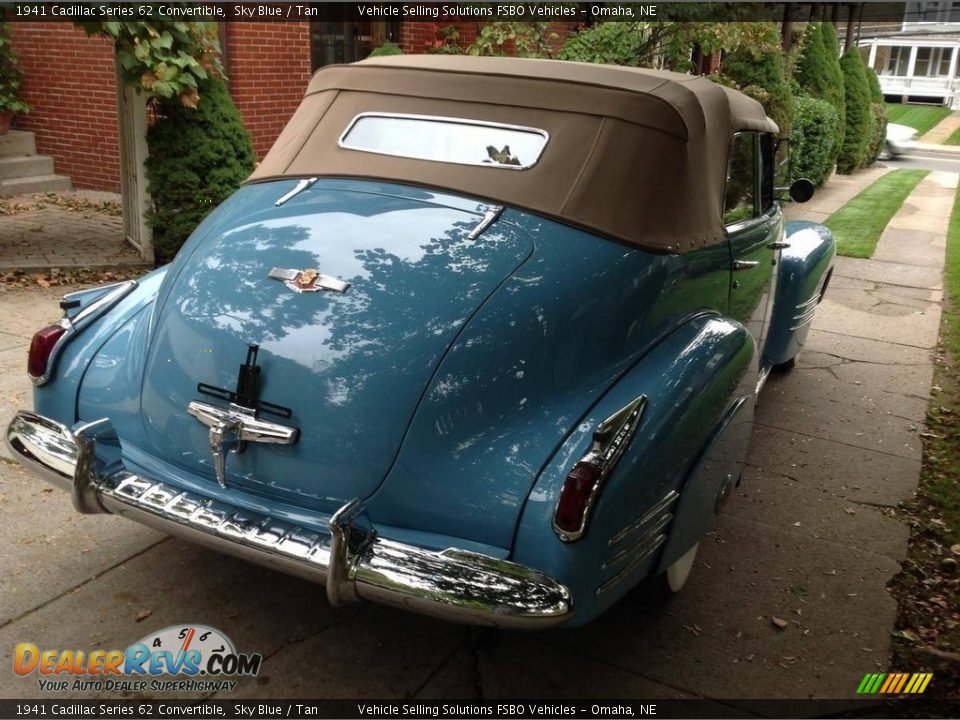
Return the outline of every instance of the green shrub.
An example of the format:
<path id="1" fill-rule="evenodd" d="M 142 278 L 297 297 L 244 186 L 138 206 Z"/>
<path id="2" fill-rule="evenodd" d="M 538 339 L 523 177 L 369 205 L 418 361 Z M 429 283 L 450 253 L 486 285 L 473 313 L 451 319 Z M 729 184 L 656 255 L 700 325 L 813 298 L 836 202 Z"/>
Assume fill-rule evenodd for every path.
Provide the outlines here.
<path id="1" fill-rule="evenodd" d="M 844 139 L 837 162 L 838 172 L 848 174 L 864 164 L 873 136 L 874 118 L 870 108 L 870 91 L 866 76 L 865 69 L 859 50 L 855 47 L 850 47 L 840 60 L 844 75 L 845 97 L 845 118 Z"/>
<path id="2" fill-rule="evenodd" d="M 886 130 L 888 122 L 886 115 L 886 105 L 882 102 L 873 102 L 871 105 L 871 112 L 875 121 L 874 130 L 863 167 L 871 165 L 877 160 L 884 146 L 886 138 Z"/>
<path id="3" fill-rule="evenodd" d="M 602 22 L 569 34 L 563 46 L 556 55 L 561 60 L 634 66 L 638 66 L 647 57 L 649 49 L 649 36 L 644 30 L 645 23 L 615 22 Z"/>
<path id="4" fill-rule="evenodd" d="M 721 82 L 725 78 L 745 93 L 762 103 L 767 114 L 779 127 L 781 135 L 786 136 L 790 135 L 793 112 L 793 97 L 790 84 L 785 76 L 784 57 L 779 44 L 779 30 L 775 24 L 769 22 L 762 49 L 752 44 L 743 44 L 730 52 L 723 58 L 721 69 Z"/>
<path id="5" fill-rule="evenodd" d="M 824 100 L 807 96 L 795 97 L 793 124 L 790 149 L 791 159 L 791 169 L 793 178 L 806 177 L 817 186 L 821 186 L 832 172 L 834 165 L 834 157 L 833 152 L 839 123 L 836 111 L 830 103 Z"/>
<path id="6" fill-rule="evenodd" d="M 888 122 L 884 98 L 876 72 L 868 66 L 865 70 L 871 101 L 871 113 L 873 120 L 872 126 L 873 130 L 865 159 L 862 166 L 866 167 L 873 164 L 878 158 L 884 146 L 886 137 L 886 130 Z"/>
<path id="7" fill-rule="evenodd" d="M 877 74 L 872 68 L 865 67 L 865 70 L 872 103 L 885 103 L 884 97 Z"/>
<path id="8" fill-rule="evenodd" d="M 211 210 L 229 196 L 252 171 L 254 163 L 254 153 L 250 137 L 224 83 L 219 80 L 208 80 L 201 84 L 199 105 L 194 109 L 184 106 L 178 98 L 156 100 L 157 121 L 149 128 L 147 138 L 149 151 L 145 167 L 154 208 L 146 217 L 153 230 L 153 237 L 158 263 L 170 260 L 193 230 Z"/>
<path id="9" fill-rule="evenodd" d="M 832 153 L 835 162 L 842 146 L 845 124 L 845 95 L 843 75 L 839 63 L 836 35 L 832 23 L 811 23 L 803 35 L 803 48 L 797 61 L 794 78 L 805 94 L 829 102 L 834 108 L 838 117 L 837 133 L 834 139 Z"/>
<path id="10" fill-rule="evenodd" d="M 0 112 L 9 111 L 28 113 L 31 107 L 19 99 L 19 90 L 23 76 L 23 70 L 19 65 L 17 55 L 13 52 L 10 42 L 6 23 L 0 23 Z"/>
<path id="11" fill-rule="evenodd" d="M 400 55 L 404 54 L 402 49 L 398 44 L 391 42 L 386 42 L 381 45 L 372 49 L 368 56 L 369 57 Z"/>

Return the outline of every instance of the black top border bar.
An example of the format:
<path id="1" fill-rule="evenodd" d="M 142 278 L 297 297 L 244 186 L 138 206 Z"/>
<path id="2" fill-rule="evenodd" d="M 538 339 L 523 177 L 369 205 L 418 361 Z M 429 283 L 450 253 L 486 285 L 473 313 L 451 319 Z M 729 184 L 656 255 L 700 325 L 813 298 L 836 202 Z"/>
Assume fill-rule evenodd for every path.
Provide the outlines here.
<path id="1" fill-rule="evenodd" d="M 525 2 L 454 2 L 447 0 L 422 0 L 418 2 L 306 2 L 295 0 L 260 2 L 253 0 L 209 0 L 194 2 L 100 2 L 96 0 L 13 2 L 0 0 L 0 21 L 78 21 L 82 20 L 161 21 L 194 20 L 232 22 L 255 21 L 340 21 L 389 20 L 411 22 L 500 21 L 554 22 L 559 21 L 587 23 L 601 21 L 662 21 L 695 19 L 709 22 L 746 21 L 801 22 L 818 18 L 824 3 L 692 2 L 551 2 L 544 0 Z M 866 2 L 862 3 L 840 3 L 840 22 L 846 22 L 849 13 L 855 12 L 857 24 L 904 21 L 907 3 Z"/>

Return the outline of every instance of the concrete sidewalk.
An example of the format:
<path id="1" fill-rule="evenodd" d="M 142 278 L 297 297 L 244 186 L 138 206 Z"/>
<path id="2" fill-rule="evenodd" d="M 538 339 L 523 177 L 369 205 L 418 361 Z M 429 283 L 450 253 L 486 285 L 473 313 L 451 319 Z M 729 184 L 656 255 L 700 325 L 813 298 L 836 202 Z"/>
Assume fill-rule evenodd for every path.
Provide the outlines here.
<path id="1" fill-rule="evenodd" d="M 954 112 L 946 117 L 939 123 L 920 137 L 921 142 L 931 144 L 940 144 L 945 142 L 956 130 L 960 129 L 960 113 Z"/>
<path id="2" fill-rule="evenodd" d="M 332 609 L 326 602 L 322 588 L 169 538 L 119 518 L 75 515 L 68 499 L 18 469 L 0 464 L 0 541 L 15 550 L 0 555 L 0 665 L 10 663 L 14 643 L 31 640 L 49 648 L 124 647 L 152 630 L 176 623 L 197 622 L 220 628 L 244 651 L 264 653 L 262 676 L 242 681 L 235 693 L 221 697 L 490 698 L 664 698 L 697 696 L 718 699 L 717 717 L 725 714 L 722 698 L 852 698 L 865 672 L 886 671 L 896 607 L 885 587 L 907 552 L 908 529 L 891 510 L 915 491 L 920 467 L 921 439 L 940 315 L 944 230 L 958 176 L 931 173 L 914 191 L 882 237 L 874 260 L 838 259 L 835 275 L 796 370 L 772 377 L 762 395 L 745 477 L 714 532 L 705 539 L 688 586 L 667 607 L 651 608 L 634 595 L 584 629 L 535 633 L 479 632 L 367 604 Z M 30 401 L 22 365 L 31 330 L 57 316 L 56 291 L 35 289 L 0 296 L 1 415 Z M 790 216 L 822 219 L 883 173 L 875 170 L 836 179 L 807 206 L 790 206 Z M 36 680 L 6 676 L 3 697 L 29 698 L 37 695 Z"/>

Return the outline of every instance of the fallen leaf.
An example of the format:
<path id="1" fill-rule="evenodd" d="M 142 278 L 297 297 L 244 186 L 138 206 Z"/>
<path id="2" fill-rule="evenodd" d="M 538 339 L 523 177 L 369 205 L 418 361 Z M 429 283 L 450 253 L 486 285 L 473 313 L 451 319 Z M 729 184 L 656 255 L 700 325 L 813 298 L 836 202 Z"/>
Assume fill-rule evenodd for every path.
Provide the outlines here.
<path id="1" fill-rule="evenodd" d="M 138 613 L 136 617 L 136 622 L 140 622 L 146 619 L 152 615 L 152 610 L 148 609 L 147 610 L 143 610 Z"/>

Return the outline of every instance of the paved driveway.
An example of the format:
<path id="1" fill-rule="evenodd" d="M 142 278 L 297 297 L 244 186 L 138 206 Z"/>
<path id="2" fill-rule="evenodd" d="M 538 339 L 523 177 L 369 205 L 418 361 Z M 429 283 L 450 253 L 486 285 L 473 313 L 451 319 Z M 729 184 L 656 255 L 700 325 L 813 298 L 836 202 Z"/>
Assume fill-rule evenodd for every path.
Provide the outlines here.
<path id="1" fill-rule="evenodd" d="M 905 555 L 908 532 L 889 509 L 915 490 L 920 461 L 920 441 L 940 312 L 942 241 L 932 229 L 912 252 L 897 238 L 881 242 L 880 261 L 841 260 L 801 361 L 793 372 L 772 378 L 763 393 L 747 473 L 713 534 L 704 541 L 690 584 L 668 607 L 654 609 L 631 597 L 585 629 L 528 634 L 473 630 L 366 604 L 333 610 L 319 587 L 183 543 L 115 517 L 74 515 L 67 498 L 11 465 L 0 463 L 0 540 L 5 548 L 0 564 L 0 666 L 9 668 L 14 644 L 30 640 L 48 648 L 123 648 L 152 630 L 179 623 L 202 623 L 223 629 L 243 652 L 262 652 L 266 658 L 260 677 L 242 682 L 231 697 L 484 698 L 505 697 L 706 697 L 711 698 L 850 697 L 866 671 L 886 670 L 895 605 L 884 588 Z M 57 292 L 34 290 L 0 294 L 0 422 L 29 400 L 20 370 L 31 329 L 55 317 Z M 906 228 L 947 207 L 957 176 L 934 175 L 923 181 L 895 221 Z M 17 679 L 2 671 L 2 697 L 36 697 L 36 679 Z"/>

